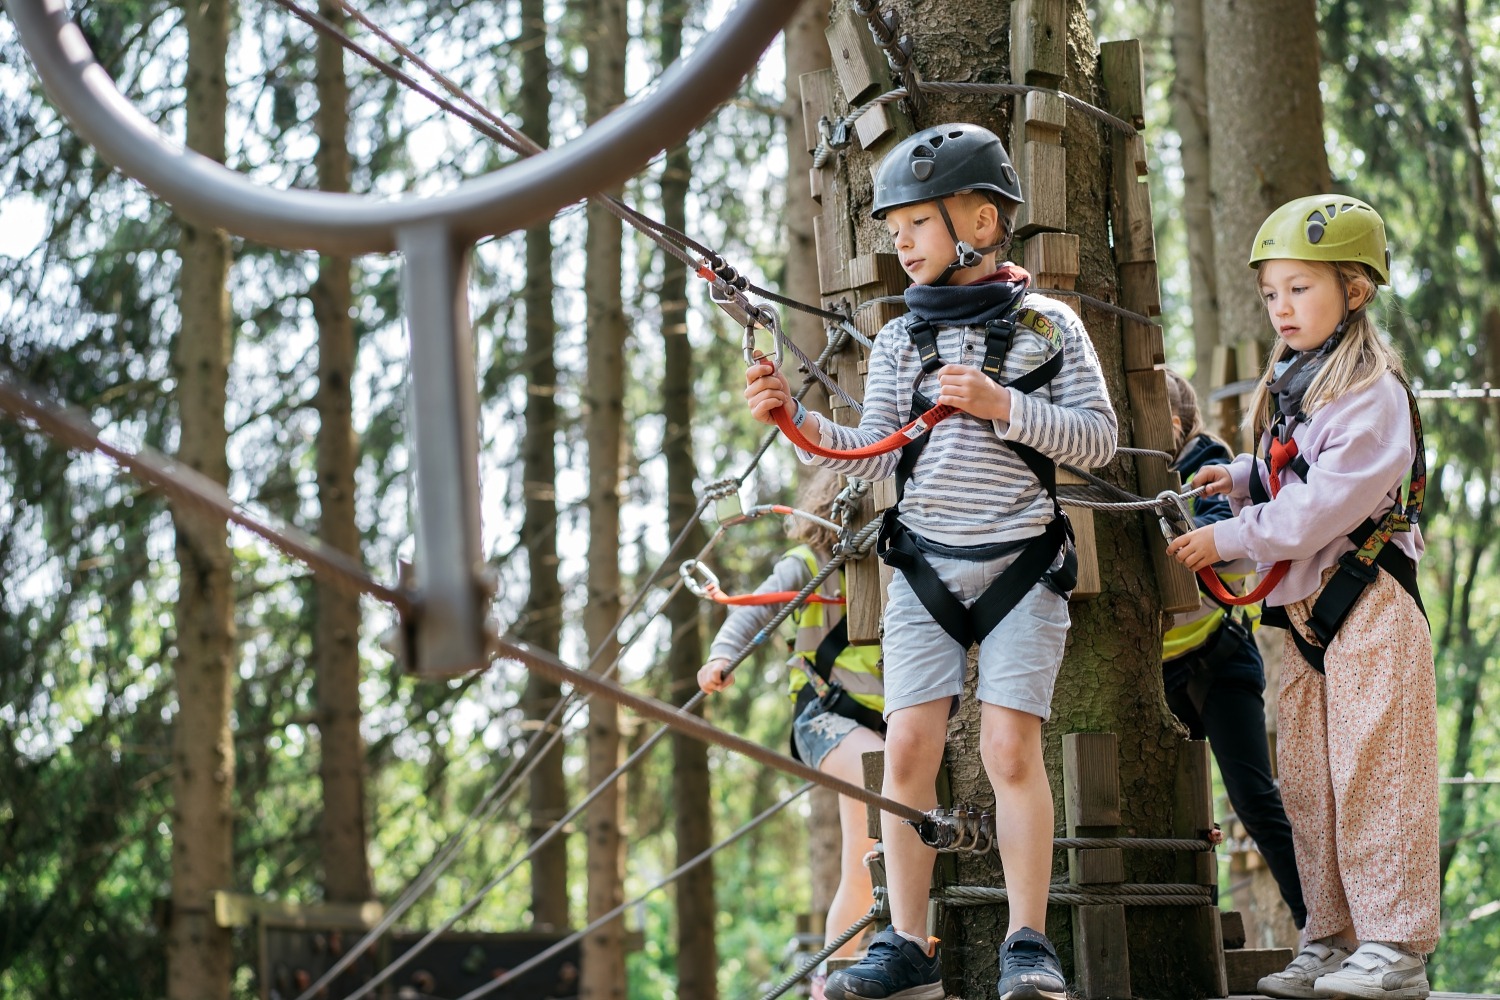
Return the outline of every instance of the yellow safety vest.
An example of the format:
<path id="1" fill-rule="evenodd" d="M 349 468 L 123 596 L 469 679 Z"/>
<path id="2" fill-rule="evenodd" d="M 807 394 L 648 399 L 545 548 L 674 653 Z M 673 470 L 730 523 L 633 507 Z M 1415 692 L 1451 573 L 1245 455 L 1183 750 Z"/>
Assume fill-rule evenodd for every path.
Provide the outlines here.
<path id="1" fill-rule="evenodd" d="M 1202 595 L 1199 607 L 1193 611 L 1175 614 L 1172 627 L 1165 633 L 1163 643 L 1163 662 L 1170 661 L 1201 648 L 1211 640 L 1225 619 L 1226 610 L 1209 596 Z M 1245 594 L 1248 580 L 1255 575 L 1255 563 L 1250 560 L 1235 560 L 1221 565 L 1220 576 L 1231 591 L 1237 594 Z M 1245 607 L 1246 624 L 1252 631 L 1259 626 L 1262 609 L 1260 604 Z"/>
<path id="2" fill-rule="evenodd" d="M 790 696 L 795 699 L 799 691 L 810 682 L 806 671 L 813 669 L 818 646 L 843 617 L 842 606 L 815 603 L 802 606 L 791 616 L 797 628 L 790 665 Z M 860 704 L 877 712 L 883 712 L 884 704 L 882 672 L 880 666 L 881 648 L 877 645 L 848 645 L 836 657 L 830 680 L 840 685 Z M 800 557 L 806 564 L 814 577 L 821 567 L 818 557 L 807 545 L 798 545 L 785 554 Z M 824 596 L 837 596 L 844 591 L 844 574 L 841 569 L 836 587 L 831 578 L 824 583 Z"/>

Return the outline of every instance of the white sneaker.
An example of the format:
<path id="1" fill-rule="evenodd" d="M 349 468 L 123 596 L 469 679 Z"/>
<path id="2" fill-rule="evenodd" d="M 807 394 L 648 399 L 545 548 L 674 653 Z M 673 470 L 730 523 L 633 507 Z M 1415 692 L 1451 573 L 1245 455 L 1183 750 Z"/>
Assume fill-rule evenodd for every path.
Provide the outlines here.
<path id="1" fill-rule="evenodd" d="M 1370 1000 L 1420 1000 L 1429 996 L 1430 991 L 1423 958 L 1382 942 L 1365 942 L 1344 961 L 1340 969 L 1318 978 L 1314 986 L 1318 994 L 1325 997 L 1341 998 L 1348 997 Z"/>
<path id="2" fill-rule="evenodd" d="M 1272 998 L 1314 998 L 1326 996 L 1314 987 L 1320 977 L 1338 971 L 1350 954 L 1347 950 L 1331 944 L 1331 939 L 1308 941 L 1284 970 L 1261 978 L 1258 983 L 1259 992 Z"/>

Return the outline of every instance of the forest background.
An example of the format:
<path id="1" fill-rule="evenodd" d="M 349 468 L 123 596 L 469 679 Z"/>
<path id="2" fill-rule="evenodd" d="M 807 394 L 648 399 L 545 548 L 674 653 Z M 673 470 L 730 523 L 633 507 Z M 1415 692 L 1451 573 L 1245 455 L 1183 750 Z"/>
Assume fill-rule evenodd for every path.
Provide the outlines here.
<path id="1" fill-rule="evenodd" d="M 161 496 L 95 459 L 70 456 L 7 421 L 0 428 L 0 996 L 57 998 L 174 996 L 164 902 L 173 898 L 175 783 L 194 749 L 232 769 L 220 807 L 233 826 L 223 885 L 290 902 L 398 897 L 524 745 L 556 693 L 507 667 L 444 684 L 405 678 L 382 640 L 392 623 L 381 605 L 340 597 L 242 531 L 227 534 L 232 557 L 195 565 L 199 585 L 181 584 L 194 550 Z M 99 161 L 44 102 L 7 18 L 0 22 L 0 365 L 87 412 L 117 440 L 186 455 L 216 418 L 227 430 L 217 449 L 232 494 L 325 537 L 334 514 L 369 566 L 390 577 L 411 533 L 406 363 L 395 258 L 334 262 L 195 232 Z M 570 208 L 541 230 L 485 242 L 474 255 L 471 291 L 479 364 L 486 556 L 498 579 L 501 625 L 583 664 L 627 606 L 658 606 L 665 586 L 651 576 L 706 484 L 744 469 L 761 436 L 741 407 L 739 339 L 676 263 L 633 234 L 612 247 L 590 212 Z M 1494 221 L 1500 14 L 1489 0 L 1320 0 L 1322 118 L 1335 187 L 1374 202 L 1389 224 L 1398 279 L 1382 318 L 1420 386 L 1477 385 L 1500 374 L 1500 245 Z M 204 149 L 202 73 L 187 40 L 217 33 L 225 58 L 216 155 L 264 184 L 423 194 L 502 165 L 511 155 L 354 59 L 344 61 L 270 0 L 230 5 L 98 0 L 78 6 L 78 19 L 120 88 L 168 132 Z M 1498 404 L 1456 399 L 1424 405 L 1432 467 L 1424 580 L 1438 652 L 1441 756 L 1444 786 L 1444 937 L 1431 969 L 1436 990 L 1500 989 L 1500 783 L 1500 721 L 1483 709 L 1500 661 Z M 688 0 L 371 1 L 365 12 L 538 140 L 560 142 L 649 82 L 724 13 Z M 682 226 L 773 289 L 790 284 L 786 65 L 775 48 L 732 103 L 624 189 L 627 202 Z M 715 860 L 717 984 L 688 990 L 675 895 L 655 894 L 626 915 L 644 945 L 626 956 L 628 997 L 739 995 L 772 978 L 798 914 L 810 911 L 806 806 L 798 803 Z M 1100 3 L 1087 8 L 1097 38 L 1142 38 L 1168 361 L 1192 373 L 1207 339 L 1190 266 L 1173 45 L 1174 3 Z M 687 810 L 722 836 L 794 787 L 738 757 L 676 746 L 648 757 L 623 785 L 624 897 L 632 896 L 678 863 L 685 778 L 708 765 L 704 805 Z M 570 717 L 565 753 L 408 914 L 412 927 L 440 923 L 587 788 L 598 713 Z M 460 927 L 501 930 L 581 925 L 591 905 L 583 823 L 556 850 L 490 893 Z M 623 680 L 679 703 L 688 693 L 667 654 L 695 669 L 713 617 L 679 604 L 669 620 L 636 611 L 621 634 L 643 630 L 622 663 Z M 191 640 L 179 623 L 196 598 L 214 606 L 231 727 L 188 737 L 174 672 Z M 785 742 L 784 665 L 769 650 L 711 708 L 715 723 L 777 747 Z M 779 524 L 742 526 L 713 556 L 727 590 L 748 589 L 782 550 Z M 785 500 L 796 473 L 788 449 L 773 449 L 746 481 L 745 502 Z M 252 938 L 239 933 L 226 944 L 232 995 L 255 996 Z M 606 323 L 618 331 L 617 387 L 588 378 Z M 218 360 L 190 356 L 177 334 L 210 323 L 222 331 Z M 1278 66 L 1224 66 L 1244 91 L 1278 86 Z M 219 364 L 227 381 L 218 400 L 197 398 L 199 366 Z M 618 734 L 627 753 L 653 731 L 622 714 Z M 614 411 L 616 439 L 583 417 Z M 698 475 L 681 480 L 684 445 Z"/>

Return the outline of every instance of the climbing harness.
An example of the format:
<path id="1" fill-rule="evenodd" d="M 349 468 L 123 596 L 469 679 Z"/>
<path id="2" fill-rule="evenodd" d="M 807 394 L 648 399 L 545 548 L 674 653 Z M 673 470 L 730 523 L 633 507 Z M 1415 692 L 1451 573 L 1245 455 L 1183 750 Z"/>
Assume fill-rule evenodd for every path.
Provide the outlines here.
<path id="1" fill-rule="evenodd" d="M 1337 571 L 1328 580 L 1310 611 L 1306 624 L 1317 643 L 1310 641 L 1291 621 L 1283 605 L 1266 605 L 1262 623 L 1287 630 L 1304 659 L 1319 673 L 1324 673 L 1327 648 L 1367 587 L 1377 579 L 1380 569 L 1386 570 L 1426 614 L 1419 590 L 1415 563 L 1397 546 L 1389 544 L 1394 533 L 1411 531 L 1419 522 L 1425 494 L 1426 470 L 1424 439 L 1417 400 L 1403 379 L 1416 445 L 1404 502 L 1399 497 L 1378 523 L 1366 517 L 1347 537 L 1356 547 L 1339 558 Z M 1275 495 L 1278 484 L 1276 474 L 1278 464 L 1305 482 L 1310 465 L 1300 453 L 1290 431 L 1297 424 L 1297 416 L 1285 421 L 1281 413 L 1267 434 L 1270 439 L 1271 492 L 1268 497 L 1256 471 L 1258 455 L 1253 459 L 1250 487 L 1252 500 L 1261 504 Z M 1277 433 L 1278 427 L 1284 427 L 1285 444 Z"/>
<path id="2" fill-rule="evenodd" d="M 906 443 L 896 469 L 896 504 L 885 511 L 877 551 L 888 565 L 901 571 L 921 603 L 948 635 L 965 648 L 982 641 L 1037 583 L 1045 578 L 1061 593 L 1071 592 L 1077 581 L 1077 561 L 1071 525 L 1058 500 L 1055 462 L 1028 446 L 1011 441 L 1004 442 L 1028 467 L 1052 501 L 1053 517 L 1043 532 L 1024 542 L 1014 561 L 967 607 L 949 591 L 923 554 L 914 537 L 899 520 L 899 503 L 928 440 L 925 436 Z M 1063 344 L 1050 321 L 1031 310 L 1020 309 L 985 323 L 985 355 L 980 369 L 996 383 L 1023 393 L 1031 393 L 1049 384 L 1061 370 L 1064 357 Z M 1008 383 L 1001 381 L 1003 366 L 1018 324 L 1028 326 L 1056 345 L 1056 350 L 1039 366 Z M 909 324 L 908 331 L 923 363 L 917 382 L 944 366 L 936 345 L 937 329 L 920 317 Z M 938 408 L 914 386 L 911 406 L 914 418 Z M 1065 552 L 1062 566 L 1051 569 L 1060 551 Z"/>

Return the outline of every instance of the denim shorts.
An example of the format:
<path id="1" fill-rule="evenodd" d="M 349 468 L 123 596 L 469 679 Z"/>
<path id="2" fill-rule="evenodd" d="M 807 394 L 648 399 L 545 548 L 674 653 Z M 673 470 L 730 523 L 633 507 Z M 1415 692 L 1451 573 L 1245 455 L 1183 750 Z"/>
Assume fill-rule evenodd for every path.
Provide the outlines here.
<path id="1" fill-rule="evenodd" d="M 823 760 L 849 733 L 861 726 L 855 720 L 824 709 L 818 700 L 814 699 L 796 717 L 793 728 L 793 741 L 798 755 L 809 767 L 820 768 Z"/>
<path id="2" fill-rule="evenodd" d="M 1070 618 L 1066 599 L 1039 581 L 979 645 L 977 697 L 983 702 L 1049 719 L 1051 698 L 1064 652 Z M 955 699 L 962 694 L 969 651 L 948 635 L 924 607 L 900 571 L 896 571 L 889 589 L 883 640 L 886 718 L 895 710 L 943 699 Z M 988 560 L 966 560 L 929 552 L 923 555 L 942 581 L 967 607 L 1017 558 L 1016 552 Z"/>

